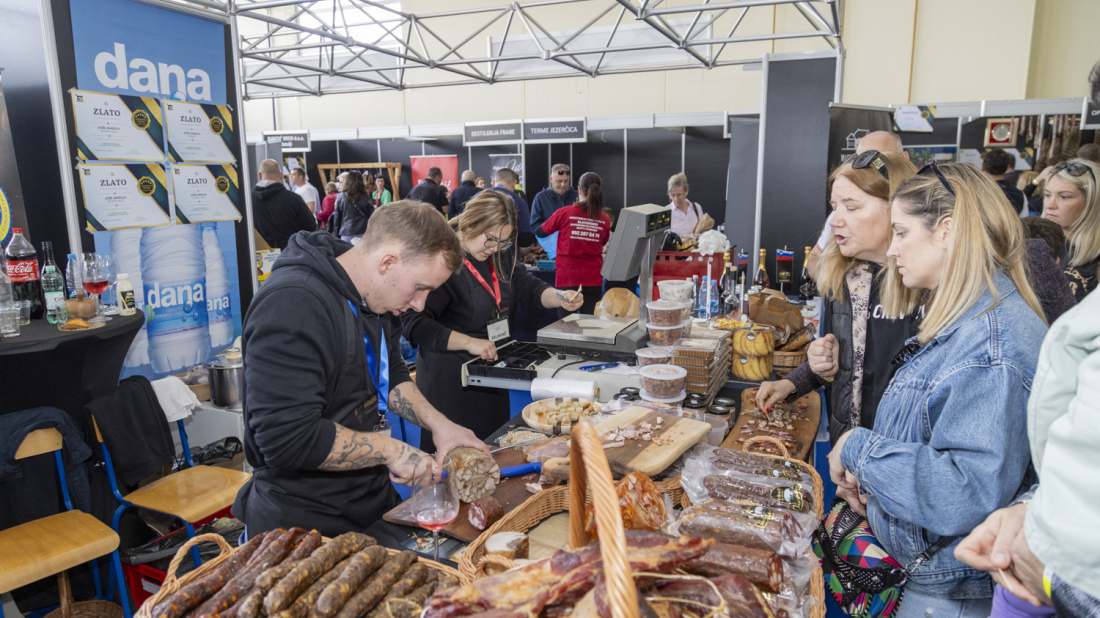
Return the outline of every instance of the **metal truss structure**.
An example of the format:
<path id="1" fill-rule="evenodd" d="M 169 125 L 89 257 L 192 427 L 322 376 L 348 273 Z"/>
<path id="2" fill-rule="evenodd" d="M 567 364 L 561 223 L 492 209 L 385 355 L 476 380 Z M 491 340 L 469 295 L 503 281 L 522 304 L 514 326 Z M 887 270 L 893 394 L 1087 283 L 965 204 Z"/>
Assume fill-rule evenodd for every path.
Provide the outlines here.
<path id="1" fill-rule="evenodd" d="M 700 4 L 673 6 L 661 0 L 529 0 L 494 6 L 420 14 L 401 12 L 395 0 L 176 0 L 224 12 L 238 34 L 240 66 L 245 98 L 268 98 L 518 81 L 755 64 L 761 57 L 737 57 L 735 44 L 820 37 L 835 49 L 842 49 L 840 26 L 843 0 L 701 0 Z M 750 10 L 768 10 L 777 5 L 789 5 L 803 17 L 809 28 L 800 32 L 737 34 Z M 591 16 L 586 23 L 573 30 L 551 31 L 540 23 L 547 10 Z M 482 49 L 476 37 L 483 37 L 488 44 Z M 724 31 L 714 32 L 720 18 Z"/>

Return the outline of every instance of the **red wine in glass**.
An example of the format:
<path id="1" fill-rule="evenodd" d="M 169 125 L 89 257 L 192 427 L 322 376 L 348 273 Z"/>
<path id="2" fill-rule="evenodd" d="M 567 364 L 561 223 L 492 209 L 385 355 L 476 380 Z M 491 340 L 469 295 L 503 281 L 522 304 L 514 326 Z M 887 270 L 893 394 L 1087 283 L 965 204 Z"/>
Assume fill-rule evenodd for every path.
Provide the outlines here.
<path id="1" fill-rule="evenodd" d="M 101 281 L 91 281 L 85 280 L 82 282 L 85 290 L 92 295 L 99 295 L 106 291 L 109 285 L 109 281 L 105 279 Z"/>

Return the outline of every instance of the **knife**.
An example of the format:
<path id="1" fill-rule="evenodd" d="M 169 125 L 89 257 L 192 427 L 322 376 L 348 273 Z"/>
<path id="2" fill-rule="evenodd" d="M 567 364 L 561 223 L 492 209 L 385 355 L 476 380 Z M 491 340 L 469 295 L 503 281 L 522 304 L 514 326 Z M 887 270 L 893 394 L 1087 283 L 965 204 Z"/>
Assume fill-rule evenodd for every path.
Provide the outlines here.
<path id="1" fill-rule="evenodd" d="M 521 475 L 533 472 L 541 472 L 542 468 L 542 462 L 538 462 L 536 463 L 531 463 L 502 468 L 500 470 L 500 478 L 507 478 Z M 445 469 L 443 472 L 443 478 L 448 477 L 448 473 Z"/>

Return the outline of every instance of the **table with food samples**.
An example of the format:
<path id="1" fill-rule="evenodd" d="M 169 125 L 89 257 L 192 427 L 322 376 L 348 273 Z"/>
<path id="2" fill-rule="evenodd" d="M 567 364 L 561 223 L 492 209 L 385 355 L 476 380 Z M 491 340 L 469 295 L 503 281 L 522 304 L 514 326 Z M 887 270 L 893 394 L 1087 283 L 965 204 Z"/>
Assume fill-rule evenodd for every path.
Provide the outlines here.
<path id="1" fill-rule="evenodd" d="M 465 446 L 450 452 L 445 486 L 458 508 L 438 525 L 438 541 L 424 529 L 418 492 L 366 530 L 326 539 L 300 528 L 269 530 L 166 586 L 142 606 L 139 616 L 161 618 L 203 616 L 305 618 L 455 617 L 489 612 L 504 616 L 696 616 L 823 617 L 823 579 L 810 539 L 823 514 L 822 478 L 805 461 L 820 423 L 821 405 L 817 392 L 763 412 L 756 406 L 757 383 L 741 382 L 715 392 L 699 407 L 700 396 L 674 405 L 646 400 L 637 389 L 625 389 L 608 403 L 567 397 L 534 401 L 486 440 L 490 455 Z M 685 388 L 685 367 L 708 367 L 717 359 L 731 364 L 738 347 L 774 348 L 775 330 L 741 322 L 717 321 L 694 331 L 703 337 L 677 340 L 668 357 L 656 355 L 643 363 L 643 391 L 658 393 Z M 626 613 L 611 574 L 617 550 L 629 566 L 625 578 L 637 598 Z M 610 533 L 617 543 L 601 544 L 601 526 Z"/>

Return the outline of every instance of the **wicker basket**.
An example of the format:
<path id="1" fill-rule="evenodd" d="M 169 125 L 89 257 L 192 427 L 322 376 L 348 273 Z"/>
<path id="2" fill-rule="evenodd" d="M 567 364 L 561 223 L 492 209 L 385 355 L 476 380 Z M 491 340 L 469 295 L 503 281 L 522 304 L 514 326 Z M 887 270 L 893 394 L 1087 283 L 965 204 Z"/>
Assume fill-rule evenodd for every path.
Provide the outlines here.
<path id="1" fill-rule="evenodd" d="M 791 458 L 788 449 L 777 439 L 767 436 L 758 436 L 746 439 L 741 450 L 748 452 L 751 445 L 758 442 L 771 442 L 776 445 L 782 454 L 781 456 L 764 453 L 752 453 L 761 456 L 782 459 L 798 466 L 809 475 L 813 483 L 814 513 L 818 520 L 823 519 L 824 507 L 823 483 L 820 476 L 814 468 L 805 462 Z M 809 593 L 820 603 L 811 610 L 810 618 L 824 618 L 826 614 L 824 579 L 820 564 L 815 564 L 814 573 L 811 575 Z M 685 509 L 693 505 L 685 492 L 681 498 L 681 506 Z"/>
<path id="2" fill-rule="evenodd" d="M 776 350 L 773 354 L 773 367 L 779 380 L 783 378 L 799 366 L 807 361 L 807 350 L 803 349 L 799 351 L 782 351 Z"/>
<path id="3" fill-rule="evenodd" d="M 512 561 L 504 558 L 485 555 L 484 546 L 488 538 L 499 532 L 513 531 L 526 533 L 551 516 L 563 512 L 570 511 L 570 497 L 568 484 L 541 490 L 487 529 L 464 551 L 459 561 L 459 568 L 466 580 L 473 581 L 486 577 L 485 567 L 490 564 L 500 565 L 508 569 L 518 566 Z M 678 475 L 671 479 L 654 483 L 659 493 L 668 494 L 674 505 L 683 499 L 683 490 Z M 586 494 L 585 504 L 592 501 L 592 493 L 590 487 Z"/>
<path id="4" fill-rule="evenodd" d="M 145 601 L 135 614 L 133 618 L 152 618 L 152 610 L 156 605 L 188 584 L 207 575 L 229 559 L 236 550 L 229 545 L 220 534 L 202 534 L 194 537 L 181 546 L 167 569 L 165 579 L 159 591 Z M 222 552 L 213 559 L 206 561 L 197 569 L 188 573 L 181 578 L 176 578 L 176 572 L 181 561 L 188 553 L 191 547 L 206 541 L 212 541 L 218 544 Z M 424 557 L 418 556 L 418 562 L 424 564 L 429 568 L 457 577 L 462 584 L 466 583 L 470 580 L 462 575 L 459 571 Z M 397 555 L 400 551 L 385 547 L 390 556 Z"/>

